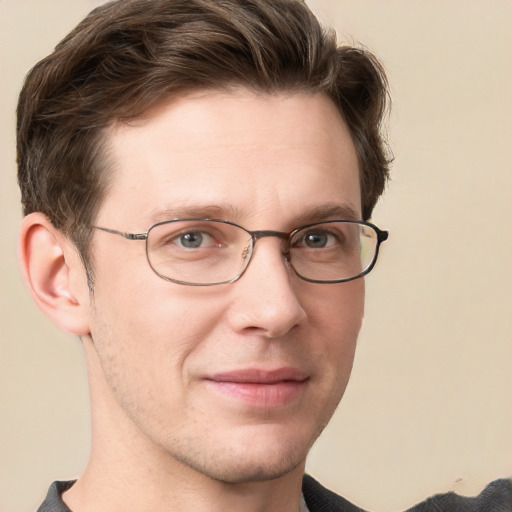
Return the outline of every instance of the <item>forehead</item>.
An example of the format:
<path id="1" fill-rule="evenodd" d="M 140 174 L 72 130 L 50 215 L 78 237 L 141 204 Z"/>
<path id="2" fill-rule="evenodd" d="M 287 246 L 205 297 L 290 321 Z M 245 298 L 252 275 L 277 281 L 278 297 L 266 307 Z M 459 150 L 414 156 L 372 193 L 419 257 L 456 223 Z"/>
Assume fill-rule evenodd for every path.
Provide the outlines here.
<path id="1" fill-rule="evenodd" d="M 108 134 L 108 143 L 113 164 L 113 179 L 100 214 L 112 217 L 114 211 L 124 213 L 125 222 L 149 222 L 186 216 L 210 208 L 217 212 L 207 216 L 241 221 L 245 217 L 282 215 L 292 217 L 305 208 L 319 210 L 341 205 L 360 215 L 360 197 L 358 163 L 353 143 L 345 123 L 331 100 L 323 95 L 302 94 L 259 94 L 244 89 L 228 92 L 204 91 L 173 99 L 157 107 L 141 120 L 113 127 Z"/>

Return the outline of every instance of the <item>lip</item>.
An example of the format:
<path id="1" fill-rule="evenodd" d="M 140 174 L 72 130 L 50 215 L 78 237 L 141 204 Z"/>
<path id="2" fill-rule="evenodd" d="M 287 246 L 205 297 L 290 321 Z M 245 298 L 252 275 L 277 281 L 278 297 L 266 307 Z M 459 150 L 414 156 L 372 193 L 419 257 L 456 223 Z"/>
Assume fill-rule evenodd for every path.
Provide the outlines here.
<path id="1" fill-rule="evenodd" d="M 306 387 L 309 377 L 307 373 L 292 367 L 284 367 L 270 370 L 252 368 L 211 374 L 205 377 L 205 382 L 211 390 L 228 398 L 240 401 L 254 407 L 271 408 L 282 407 L 291 403 L 298 398 Z"/>

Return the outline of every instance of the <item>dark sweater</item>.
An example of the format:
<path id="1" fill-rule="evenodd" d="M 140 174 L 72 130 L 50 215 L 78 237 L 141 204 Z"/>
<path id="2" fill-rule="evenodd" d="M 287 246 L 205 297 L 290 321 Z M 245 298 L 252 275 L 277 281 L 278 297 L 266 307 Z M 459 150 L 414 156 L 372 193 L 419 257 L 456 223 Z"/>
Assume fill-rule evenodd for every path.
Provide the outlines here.
<path id="1" fill-rule="evenodd" d="M 406 512 L 512 512 L 512 480 L 502 479 L 489 484 L 479 496 L 472 498 L 462 497 L 453 493 L 441 494 L 434 496 L 411 508 Z M 340 496 L 325 488 L 308 475 L 305 475 L 303 481 L 303 493 L 310 512 L 365 512 L 360 508 L 355 506 Z M 55 482 L 51 485 L 45 500 L 36 512 L 71 512 L 62 500 L 61 495 L 75 483 L 71 482 Z"/>

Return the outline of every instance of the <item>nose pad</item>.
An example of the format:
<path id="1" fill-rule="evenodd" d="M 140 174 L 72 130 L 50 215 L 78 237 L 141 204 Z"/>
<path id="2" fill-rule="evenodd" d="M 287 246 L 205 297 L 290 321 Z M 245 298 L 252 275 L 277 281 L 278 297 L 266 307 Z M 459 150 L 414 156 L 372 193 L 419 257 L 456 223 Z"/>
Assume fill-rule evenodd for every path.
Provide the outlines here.
<path id="1" fill-rule="evenodd" d="M 281 250 L 283 260 L 284 260 L 286 266 L 289 270 L 293 270 L 293 267 L 291 263 L 291 255 L 289 246 L 285 242 L 283 239 L 282 244 L 282 252 Z"/>
<path id="2" fill-rule="evenodd" d="M 255 253 L 257 244 L 255 243 L 261 238 L 275 236 L 275 234 L 270 234 L 257 237 L 249 240 L 243 249 L 241 253 L 242 265 L 242 276 L 246 271 L 246 270 L 253 258 Z M 281 252 L 283 261 L 287 270 L 296 273 L 291 263 L 291 257 L 289 245 L 284 237 L 279 236 L 281 243 Z M 274 232 L 268 232 L 271 233 L 276 233 Z M 277 232 L 279 235 L 281 234 Z"/>
<path id="3" fill-rule="evenodd" d="M 233 286 L 233 291 L 236 296 L 230 312 L 231 325 L 238 332 L 257 332 L 268 338 L 274 338 L 284 335 L 297 325 L 302 322 L 306 315 L 292 282 L 294 276 L 286 251 L 276 250 L 275 243 L 270 240 L 264 244 L 249 244 L 243 251 L 244 257 L 250 257 L 251 264 L 246 266 L 243 275 Z"/>
<path id="4" fill-rule="evenodd" d="M 239 280 L 245 273 L 252 259 L 254 250 L 254 244 L 252 240 L 248 240 L 248 241 L 242 250 L 241 255 L 241 271 L 237 280 Z"/>
<path id="5" fill-rule="evenodd" d="M 242 259 L 246 266 L 246 260 L 250 259 L 253 251 L 253 244 L 252 240 L 249 240 L 244 248 L 242 252 Z"/>

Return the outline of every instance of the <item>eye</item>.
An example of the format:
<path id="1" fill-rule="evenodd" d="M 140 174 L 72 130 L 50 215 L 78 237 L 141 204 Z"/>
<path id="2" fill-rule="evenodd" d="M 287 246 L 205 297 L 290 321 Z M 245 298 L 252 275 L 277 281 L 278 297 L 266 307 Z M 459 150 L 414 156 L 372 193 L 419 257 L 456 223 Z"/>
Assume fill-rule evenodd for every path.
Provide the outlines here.
<path id="1" fill-rule="evenodd" d="M 228 248 L 232 250 L 239 246 L 240 229 L 227 223 L 205 220 L 178 221 L 163 222 L 154 226 L 149 232 L 148 241 L 148 251 L 160 251 L 168 257 L 172 253 L 173 257 L 204 258 L 220 252 L 218 250 L 223 249 L 223 254 Z"/>
<path id="2" fill-rule="evenodd" d="M 329 237 L 328 233 L 324 232 L 317 231 L 315 232 L 311 232 L 306 234 L 303 239 L 303 244 L 310 248 L 322 248 L 326 246 L 329 242 Z"/>
<path id="3" fill-rule="evenodd" d="M 180 233 L 172 238 L 169 242 L 171 242 L 186 249 L 197 249 L 207 247 L 211 247 L 220 245 L 214 241 L 216 240 L 206 232 L 197 230 L 198 231 L 189 231 Z"/>
<path id="4" fill-rule="evenodd" d="M 185 248 L 196 248 L 200 247 L 203 241 L 203 234 L 196 232 L 191 232 L 182 235 L 175 241 Z"/>
<path id="5" fill-rule="evenodd" d="M 295 247 L 302 247 L 312 249 L 320 249 L 324 248 L 329 247 L 337 243 L 338 239 L 334 234 L 326 230 L 322 229 L 317 229 L 312 231 L 309 231 L 302 235 L 294 244 Z"/>

